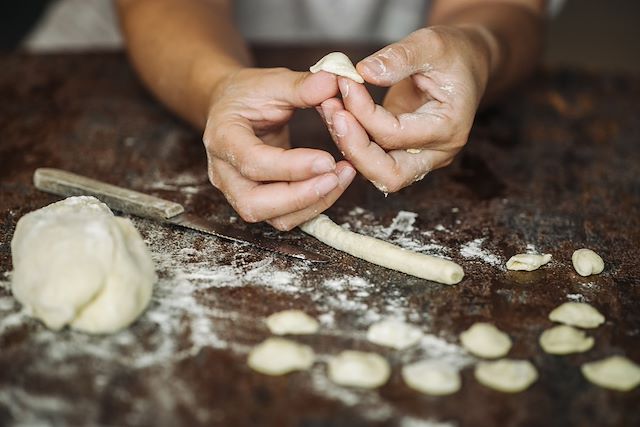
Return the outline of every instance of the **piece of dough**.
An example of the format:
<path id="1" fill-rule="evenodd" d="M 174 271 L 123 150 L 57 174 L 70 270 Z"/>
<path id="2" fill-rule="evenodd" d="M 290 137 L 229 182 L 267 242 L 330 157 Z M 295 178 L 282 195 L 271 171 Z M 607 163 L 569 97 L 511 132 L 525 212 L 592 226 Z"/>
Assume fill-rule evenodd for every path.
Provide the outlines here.
<path id="1" fill-rule="evenodd" d="M 587 276 L 601 273 L 604 269 L 604 261 L 597 253 L 590 249 L 583 248 L 575 251 L 572 255 L 572 261 L 575 271 L 582 276 Z"/>
<path id="2" fill-rule="evenodd" d="M 478 382 L 490 388 L 500 391 L 510 393 L 516 393 L 526 389 L 537 380 L 538 376 L 536 368 L 527 360 L 500 359 L 500 360 L 488 362 L 484 361 L 478 363 L 475 368 L 474 375 Z"/>
<path id="3" fill-rule="evenodd" d="M 358 351 L 346 350 L 329 360 L 328 367 L 328 377 L 335 383 L 340 385 L 364 388 L 375 388 L 385 384 L 390 375 L 390 368 L 388 362 L 378 354 Z"/>
<path id="4" fill-rule="evenodd" d="M 406 384 L 411 388 L 425 394 L 438 396 L 452 394 L 458 391 L 461 386 L 461 382 L 460 375 L 457 369 L 440 361 L 432 360 L 424 360 L 402 367 L 402 377 Z"/>
<path id="5" fill-rule="evenodd" d="M 549 315 L 549 320 L 565 324 L 582 328 L 595 328 L 604 323 L 605 317 L 596 309 L 592 306 L 586 303 L 572 302 L 566 302 L 554 309 Z"/>
<path id="6" fill-rule="evenodd" d="M 247 362 L 249 367 L 258 372 L 268 375 L 281 375 L 298 370 L 307 370 L 313 365 L 315 356 L 311 347 L 297 343 L 293 341 L 277 337 L 272 337 L 267 339 L 252 349 L 248 356 Z"/>
<path id="7" fill-rule="evenodd" d="M 157 279 L 150 254 L 141 237 L 129 219 L 116 217 L 105 204 L 93 197 L 83 197 L 68 198 L 25 215 L 19 220 L 11 243 L 14 269 L 12 280 L 12 291 L 17 300 L 21 302 L 30 314 L 40 319 L 51 329 L 58 330 L 68 324 L 75 329 L 91 333 L 111 333 L 126 327 L 135 320 L 146 307 L 150 299 L 153 286 Z"/>
<path id="8" fill-rule="evenodd" d="M 458 284 L 464 276 L 464 272 L 461 266 L 451 261 L 410 251 L 381 240 L 371 237 L 358 234 L 344 229 L 333 222 L 326 215 L 322 214 L 301 225 L 302 230 L 326 244 L 351 255 L 381 266 L 406 273 L 417 277 L 445 284 Z"/>
<path id="9" fill-rule="evenodd" d="M 584 376 L 591 382 L 602 387 L 622 391 L 629 391 L 640 385 L 640 366 L 623 356 L 612 356 L 601 360 L 582 364 L 581 369 Z"/>
<path id="10" fill-rule="evenodd" d="M 386 319 L 370 326 L 367 333 L 367 339 L 376 344 L 402 350 L 414 345 L 422 338 L 423 334 L 420 329 L 415 326 L 396 319 Z"/>
<path id="11" fill-rule="evenodd" d="M 357 71 L 352 62 L 343 52 L 332 52 L 323 57 L 314 65 L 309 68 L 312 73 L 316 73 L 320 71 L 324 71 L 341 76 L 349 78 L 358 83 L 364 83 L 364 79 L 362 77 Z"/>
<path id="12" fill-rule="evenodd" d="M 406 152 L 412 154 L 418 154 L 422 152 L 422 149 L 417 149 L 409 148 L 411 149 L 406 149 Z"/>
<path id="13" fill-rule="evenodd" d="M 506 264 L 507 269 L 511 270 L 522 271 L 532 271 L 537 269 L 543 265 L 547 264 L 551 260 L 552 256 L 551 254 L 516 254 L 509 259 Z"/>
<path id="14" fill-rule="evenodd" d="M 586 336 L 584 332 L 567 325 L 558 325 L 547 330 L 542 333 L 539 339 L 539 343 L 545 352 L 550 354 L 563 355 L 584 352 L 592 348 L 594 344 L 594 338 Z"/>
<path id="15" fill-rule="evenodd" d="M 506 355 L 512 346 L 511 340 L 507 334 L 501 331 L 491 324 L 483 322 L 478 322 L 473 325 L 467 330 L 460 334 L 460 340 L 464 347 L 473 354 L 485 358 L 497 358 Z"/>
<path id="16" fill-rule="evenodd" d="M 285 310 L 271 315 L 266 319 L 266 323 L 271 333 L 278 335 L 293 334 L 312 334 L 318 331 L 319 325 L 317 321 L 302 311 L 298 310 Z"/>

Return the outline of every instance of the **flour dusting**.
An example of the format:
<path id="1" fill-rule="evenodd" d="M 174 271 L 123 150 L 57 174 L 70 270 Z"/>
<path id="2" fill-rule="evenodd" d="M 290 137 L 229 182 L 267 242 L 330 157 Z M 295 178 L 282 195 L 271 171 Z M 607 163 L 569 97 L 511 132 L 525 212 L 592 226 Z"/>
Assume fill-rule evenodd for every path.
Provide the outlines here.
<path id="1" fill-rule="evenodd" d="M 483 262 L 498 268 L 503 269 L 504 262 L 501 258 L 485 249 L 482 247 L 487 238 L 483 237 L 464 243 L 460 248 L 460 254 L 467 259 L 477 259 Z"/>

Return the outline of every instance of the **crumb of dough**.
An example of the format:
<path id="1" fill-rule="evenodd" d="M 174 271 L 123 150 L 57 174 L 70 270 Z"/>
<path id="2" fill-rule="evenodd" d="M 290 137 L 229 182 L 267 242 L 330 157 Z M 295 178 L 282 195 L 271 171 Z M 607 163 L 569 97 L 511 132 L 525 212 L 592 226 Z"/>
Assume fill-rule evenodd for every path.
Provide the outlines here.
<path id="1" fill-rule="evenodd" d="M 266 318 L 266 324 L 271 333 L 278 335 L 293 334 L 312 334 L 317 332 L 319 328 L 319 323 L 313 318 L 300 310 L 286 310 L 271 314 L 271 315 Z"/>
<path id="2" fill-rule="evenodd" d="M 332 52 L 320 59 L 317 63 L 310 67 L 310 72 L 315 73 L 321 71 L 325 71 L 337 75 L 349 78 L 358 83 L 364 83 L 364 79 L 362 77 L 357 71 L 350 59 L 342 52 Z"/>
<path id="3" fill-rule="evenodd" d="M 500 391 L 510 393 L 516 393 L 526 389 L 537 380 L 538 376 L 536 368 L 528 360 L 523 360 L 502 359 L 495 361 L 485 361 L 479 362 L 474 371 L 475 378 L 482 384 L 490 388 Z"/>
<path id="4" fill-rule="evenodd" d="M 388 362 L 384 358 L 377 354 L 350 350 L 346 350 L 329 360 L 328 367 L 328 376 L 334 383 L 345 386 L 349 386 L 363 388 L 375 388 L 385 384 L 390 375 L 390 368 Z"/>
<path id="5" fill-rule="evenodd" d="M 414 345 L 422 338 L 423 334 L 419 328 L 415 326 L 396 319 L 385 319 L 370 326 L 367 333 L 367 339 L 376 344 L 402 350 Z"/>
<path id="6" fill-rule="evenodd" d="M 249 367 L 258 372 L 268 375 L 281 375 L 298 370 L 306 370 L 310 368 L 314 361 L 314 351 L 309 347 L 284 338 L 273 337 L 266 340 L 252 349 L 249 354 L 247 361 Z"/>
<path id="7" fill-rule="evenodd" d="M 584 352 L 592 348 L 594 344 L 594 338 L 586 336 L 585 332 L 568 325 L 559 325 L 543 331 L 539 339 L 540 345 L 546 353 L 560 355 Z"/>
<path id="8" fill-rule="evenodd" d="M 551 254 L 516 254 L 509 259 L 506 264 L 507 269 L 511 270 L 522 271 L 532 271 L 537 269 L 546 264 L 551 260 L 552 256 Z"/>
<path id="9" fill-rule="evenodd" d="M 552 321 L 582 328 L 595 328 L 605 322 L 605 317 L 596 309 L 592 306 L 586 303 L 574 302 L 566 302 L 554 309 L 549 315 L 549 319 Z"/>
<path id="10" fill-rule="evenodd" d="M 418 154 L 422 152 L 422 150 L 421 149 L 417 149 L 409 148 L 411 149 L 406 149 L 406 152 L 412 154 Z"/>
<path id="11" fill-rule="evenodd" d="M 575 251 L 572 255 L 572 261 L 574 268 L 579 275 L 586 277 L 595 274 L 600 274 L 604 269 L 604 261 L 597 253 L 590 249 L 584 248 Z"/>
<path id="12" fill-rule="evenodd" d="M 460 334 L 460 340 L 462 344 L 468 351 L 477 356 L 485 358 L 497 358 L 506 355 L 512 346 L 511 340 L 507 334 L 501 331 L 491 324 L 483 322 L 478 322 L 473 325 L 467 330 Z"/>
<path id="13" fill-rule="evenodd" d="M 440 361 L 434 360 L 424 360 L 402 367 L 402 376 L 405 383 L 411 388 L 422 393 L 436 396 L 453 394 L 461 388 L 461 381 L 459 371 L 453 367 Z"/>
<path id="14" fill-rule="evenodd" d="M 601 387 L 622 391 L 629 391 L 640 385 L 640 366 L 639 366 L 627 358 L 622 356 L 612 356 L 601 360 L 587 363 L 581 365 L 581 370 L 584 376 L 591 382 Z"/>

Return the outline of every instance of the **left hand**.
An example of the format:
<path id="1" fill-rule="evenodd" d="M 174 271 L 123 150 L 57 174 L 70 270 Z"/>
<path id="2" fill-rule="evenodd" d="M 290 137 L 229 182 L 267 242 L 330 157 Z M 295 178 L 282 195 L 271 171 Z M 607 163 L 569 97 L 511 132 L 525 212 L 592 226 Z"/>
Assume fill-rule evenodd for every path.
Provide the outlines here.
<path id="1" fill-rule="evenodd" d="M 380 86 L 390 87 L 383 105 L 376 105 L 364 85 L 342 77 L 338 79 L 342 100 L 332 98 L 322 103 L 322 114 L 336 143 L 347 160 L 379 189 L 385 192 L 395 192 L 421 179 L 432 170 L 449 165 L 458 151 L 465 145 L 479 104 L 486 87 L 490 70 L 491 47 L 487 32 L 475 27 L 460 28 L 452 27 L 431 27 L 416 31 L 401 41 L 390 45 L 357 64 L 357 69 L 367 82 Z"/>

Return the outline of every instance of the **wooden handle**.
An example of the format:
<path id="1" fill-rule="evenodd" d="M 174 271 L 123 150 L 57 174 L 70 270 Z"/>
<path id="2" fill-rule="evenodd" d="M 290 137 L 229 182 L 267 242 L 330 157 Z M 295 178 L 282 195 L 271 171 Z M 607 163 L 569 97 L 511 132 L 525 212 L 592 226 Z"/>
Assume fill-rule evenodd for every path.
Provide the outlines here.
<path id="1" fill-rule="evenodd" d="M 169 219 L 185 211 L 183 206 L 177 203 L 134 191 L 122 188 L 62 170 L 49 168 L 40 168 L 35 171 L 33 179 L 35 185 L 39 190 L 66 197 L 71 196 L 93 196 L 104 202 L 112 209 L 122 212 L 152 219 Z"/>

